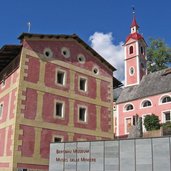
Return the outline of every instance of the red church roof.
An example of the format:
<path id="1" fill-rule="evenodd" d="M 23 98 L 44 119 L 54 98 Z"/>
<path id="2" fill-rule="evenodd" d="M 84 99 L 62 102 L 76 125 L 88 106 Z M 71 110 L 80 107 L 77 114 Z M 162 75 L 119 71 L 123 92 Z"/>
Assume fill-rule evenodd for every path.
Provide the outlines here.
<path id="1" fill-rule="evenodd" d="M 135 33 L 129 34 L 126 39 L 126 42 L 131 38 L 136 40 L 143 39 L 142 35 L 136 32 Z"/>
<path id="2" fill-rule="evenodd" d="M 133 20 L 131 26 L 132 27 L 136 26 L 137 27 L 139 28 L 138 24 L 137 24 L 135 16 L 134 15 Z"/>

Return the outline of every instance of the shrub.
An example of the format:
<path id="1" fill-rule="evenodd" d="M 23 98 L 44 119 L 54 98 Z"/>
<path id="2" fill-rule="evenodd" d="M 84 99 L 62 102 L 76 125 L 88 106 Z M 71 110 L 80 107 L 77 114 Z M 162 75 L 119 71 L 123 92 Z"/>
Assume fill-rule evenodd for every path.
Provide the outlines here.
<path id="1" fill-rule="evenodd" d="M 167 123 L 163 123 L 161 126 L 164 128 L 171 128 L 171 122 L 165 122 Z"/>
<path id="2" fill-rule="evenodd" d="M 150 115 L 146 115 L 144 121 L 144 125 L 147 131 L 155 130 L 160 129 L 160 125 L 159 121 L 160 123 L 159 117 L 154 114 Z"/>

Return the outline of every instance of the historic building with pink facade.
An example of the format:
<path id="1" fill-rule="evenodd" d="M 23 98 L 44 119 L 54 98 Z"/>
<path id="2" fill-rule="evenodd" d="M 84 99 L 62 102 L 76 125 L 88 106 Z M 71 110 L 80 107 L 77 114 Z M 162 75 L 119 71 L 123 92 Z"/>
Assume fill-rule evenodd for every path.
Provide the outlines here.
<path id="1" fill-rule="evenodd" d="M 49 162 L 49 153 L 50 143 L 54 142 L 69 141 L 77 141 L 113 139 L 113 118 L 112 114 L 113 92 L 113 87 L 120 83 L 117 79 L 113 78 L 113 72 L 116 69 L 104 59 L 75 34 L 71 35 L 49 35 L 24 33 L 18 38 L 22 41 L 20 45 L 6 45 L 0 49 L 0 171 L 11 171 L 15 170 L 30 171 L 47 171 Z"/>
<path id="2" fill-rule="evenodd" d="M 131 27 L 131 33 L 127 37 L 124 45 L 125 59 L 124 61 L 125 65 L 125 86 L 121 92 L 116 102 L 115 121 L 116 125 L 115 126 L 115 135 L 119 137 L 126 137 L 129 133 L 129 128 L 134 122 L 133 116 L 137 114 L 144 119 L 145 115 L 149 115 L 153 114 L 157 115 L 162 123 L 164 123 L 171 120 L 171 70 L 170 68 L 159 71 L 152 73 L 147 74 L 146 67 L 147 55 L 146 51 L 147 45 L 142 35 L 137 32 L 139 28 L 134 15 Z M 146 131 L 144 127 L 143 126 L 143 131 Z"/>

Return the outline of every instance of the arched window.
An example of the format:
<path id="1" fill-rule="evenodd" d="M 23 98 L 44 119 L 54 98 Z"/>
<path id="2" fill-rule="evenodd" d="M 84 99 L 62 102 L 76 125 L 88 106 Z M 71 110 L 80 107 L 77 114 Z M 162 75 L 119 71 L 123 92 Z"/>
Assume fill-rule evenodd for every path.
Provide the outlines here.
<path id="1" fill-rule="evenodd" d="M 142 103 L 142 107 L 147 107 L 152 105 L 150 101 L 148 100 L 147 100 Z"/>
<path id="2" fill-rule="evenodd" d="M 132 54 L 133 52 L 133 46 L 130 46 L 129 50 L 129 54 Z"/>
<path id="3" fill-rule="evenodd" d="M 125 109 L 126 111 L 133 110 L 133 105 L 131 104 L 129 104 L 125 106 Z"/>
<path id="4" fill-rule="evenodd" d="M 171 97 L 169 96 L 164 96 L 166 97 L 162 98 L 161 102 L 162 100 L 162 104 L 163 103 L 171 102 Z"/>

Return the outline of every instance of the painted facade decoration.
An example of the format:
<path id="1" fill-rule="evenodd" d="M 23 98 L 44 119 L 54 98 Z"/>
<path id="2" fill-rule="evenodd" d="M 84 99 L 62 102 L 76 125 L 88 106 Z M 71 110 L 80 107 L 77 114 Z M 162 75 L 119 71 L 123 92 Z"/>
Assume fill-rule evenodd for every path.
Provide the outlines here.
<path id="1" fill-rule="evenodd" d="M 18 38 L 21 40 L 21 45 L 11 46 L 4 46 L 0 51 L 0 78 L 1 82 L 0 89 L 0 171 L 24 170 L 25 171 L 48 171 L 50 142 L 73 141 L 112 139 L 113 135 L 112 103 L 113 99 L 113 71 L 116 69 L 107 62 L 76 35 L 44 35 L 24 33 Z"/>
<path id="2" fill-rule="evenodd" d="M 138 28 L 139 28 L 134 15 L 133 21 L 131 25 L 131 32 L 128 36 L 124 45 L 125 51 L 125 86 L 116 102 L 116 106 L 115 116 L 117 119 L 116 124 L 117 122 L 117 127 L 115 131 L 116 136 L 123 137 L 127 136 L 129 134 L 129 130 L 130 126 L 134 124 L 134 117 L 137 113 L 141 117 L 143 122 L 145 115 L 154 114 L 159 116 L 161 123 L 164 123 L 171 120 L 171 69 L 166 69 L 159 71 L 153 73 L 147 74 L 146 69 L 146 61 L 147 59 L 146 54 L 146 50 L 147 46 L 143 36 L 138 33 Z M 144 127 L 142 131 L 146 131 Z"/>

